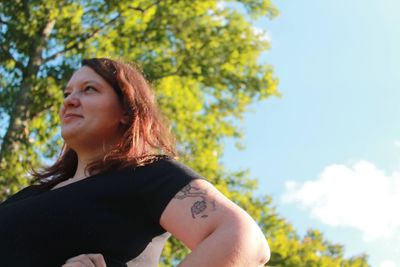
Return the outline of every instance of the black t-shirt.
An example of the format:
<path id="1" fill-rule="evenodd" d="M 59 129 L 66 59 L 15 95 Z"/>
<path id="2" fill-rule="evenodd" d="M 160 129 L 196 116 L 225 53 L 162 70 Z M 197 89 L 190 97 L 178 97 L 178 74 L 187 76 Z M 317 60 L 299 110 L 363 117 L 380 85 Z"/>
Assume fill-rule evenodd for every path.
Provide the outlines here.
<path id="1" fill-rule="evenodd" d="M 127 168 L 111 173 L 94 175 L 70 184 L 52 190 L 28 186 L 0 204 L 0 266 L 29 266 L 54 267 L 63 265 L 67 259 L 81 254 L 96 253 L 102 253 L 108 266 L 126 266 L 126 263 L 137 257 L 155 237 L 162 235 L 165 231 L 159 224 L 160 217 L 166 206 L 178 191 L 193 180 L 203 178 L 184 165 L 172 159 L 165 158 L 141 167 Z"/>

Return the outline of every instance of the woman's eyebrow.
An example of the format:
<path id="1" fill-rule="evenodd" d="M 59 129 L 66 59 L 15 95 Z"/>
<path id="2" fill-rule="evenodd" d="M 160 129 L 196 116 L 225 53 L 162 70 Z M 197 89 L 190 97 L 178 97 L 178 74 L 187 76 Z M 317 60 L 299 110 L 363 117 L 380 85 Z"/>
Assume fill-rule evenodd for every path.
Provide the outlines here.
<path id="1" fill-rule="evenodd" d="M 101 84 L 94 80 L 87 80 L 81 83 L 83 86 L 89 84 L 93 84 L 97 86 L 98 87 L 102 87 Z M 72 88 L 71 87 L 70 85 L 66 85 L 64 88 L 64 92 L 65 91 Z"/>

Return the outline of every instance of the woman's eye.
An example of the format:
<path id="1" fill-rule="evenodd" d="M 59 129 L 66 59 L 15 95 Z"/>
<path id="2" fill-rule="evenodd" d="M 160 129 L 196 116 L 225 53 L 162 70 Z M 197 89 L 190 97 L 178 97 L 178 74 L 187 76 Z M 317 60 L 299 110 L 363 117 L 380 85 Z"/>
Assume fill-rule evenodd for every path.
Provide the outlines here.
<path id="1" fill-rule="evenodd" d="M 64 92 L 64 98 L 66 98 L 71 94 L 69 92 Z"/>
<path id="2" fill-rule="evenodd" d="M 91 86 L 88 86 L 84 88 L 84 90 L 85 92 L 90 91 L 96 91 L 96 89 L 95 88 Z"/>

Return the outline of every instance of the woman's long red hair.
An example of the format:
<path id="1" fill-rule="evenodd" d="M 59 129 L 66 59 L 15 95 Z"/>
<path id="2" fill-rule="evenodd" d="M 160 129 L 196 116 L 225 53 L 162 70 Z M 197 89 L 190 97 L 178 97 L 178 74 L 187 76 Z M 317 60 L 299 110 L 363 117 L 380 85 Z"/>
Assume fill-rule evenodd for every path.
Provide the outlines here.
<path id="1" fill-rule="evenodd" d="M 92 69 L 111 85 L 117 94 L 121 104 L 127 112 L 129 117 L 129 121 L 122 138 L 103 158 L 88 165 L 86 170 L 89 175 L 110 171 L 129 166 L 137 166 L 144 165 L 165 156 L 176 157 L 175 143 L 175 139 L 170 130 L 156 103 L 154 94 L 151 87 L 137 67 L 118 61 L 105 58 L 93 58 L 82 60 L 82 66 L 86 66 Z M 71 178 L 75 173 L 77 167 L 78 157 L 74 150 L 64 144 L 60 155 L 56 162 L 52 165 L 39 171 L 32 171 L 33 179 L 32 184 L 39 181 L 41 186 L 52 187 L 60 182 Z"/>

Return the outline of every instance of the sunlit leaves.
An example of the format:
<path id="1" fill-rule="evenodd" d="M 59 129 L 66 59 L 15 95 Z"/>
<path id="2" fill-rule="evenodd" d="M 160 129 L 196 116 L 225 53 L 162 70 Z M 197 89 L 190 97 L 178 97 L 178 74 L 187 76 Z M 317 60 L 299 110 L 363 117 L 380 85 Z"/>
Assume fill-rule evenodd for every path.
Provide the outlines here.
<path id="1" fill-rule="evenodd" d="M 1 151 L 0 174 L 0 201 L 28 184 L 27 169 L 51 161 L 61 148 L 58 111 L 62 101 L 61 91 L 74 70 L 79 69 L 80 59 L 87 57 L 113 57 L 135 62 L 141 67 L 155 89 L 158 102 L 163 112 L 172 123 L 172 129 L 177 137 L 180 160 L 190 166 L 215 184 L 218 189 L 252 215 L 263 229 L 272 249 L 271 266 L 350 266 L 367 266 L 363 256 L 344 260 L 342 246 L 328 243 L 318 231 L 312 230 L 303 238 L 299 237 L 291 225 L 277 214 L 269 196 L 255 196 L 257 182 L 245 171 L 228 172 L 220 162 L 226 138 L 240 139 L 243 134 L 240 126 L 240 122 L 249 105 L 272 96 L 279 96 L 277 79 L 271 66 L 259 62 L 260 55 L 270 47 L 269 41 L 256 30 L 250 20 L 261 16 L 274 17 L 279 13 L 270 0 L 195 1 L 189 0 L 40 0 L 0 1 L 0 121 L 5 133 L 14 120 L 24 126 L 19 132 L 9 135 L 7 151 Z M 163 253 L 161 266 L 173 266 L 189 252 L 176 239 L 171 239 Z M 14 113 L 17 104 L 23 106 L 26 115 Z M 45 40 L 43 29 L 52 23 L 53 27 Z M 36 60 L 42 63 L 37 69 L 31 64 Z M 21 93 L 27 93 L 27 98 L 21 99 Z"/>

